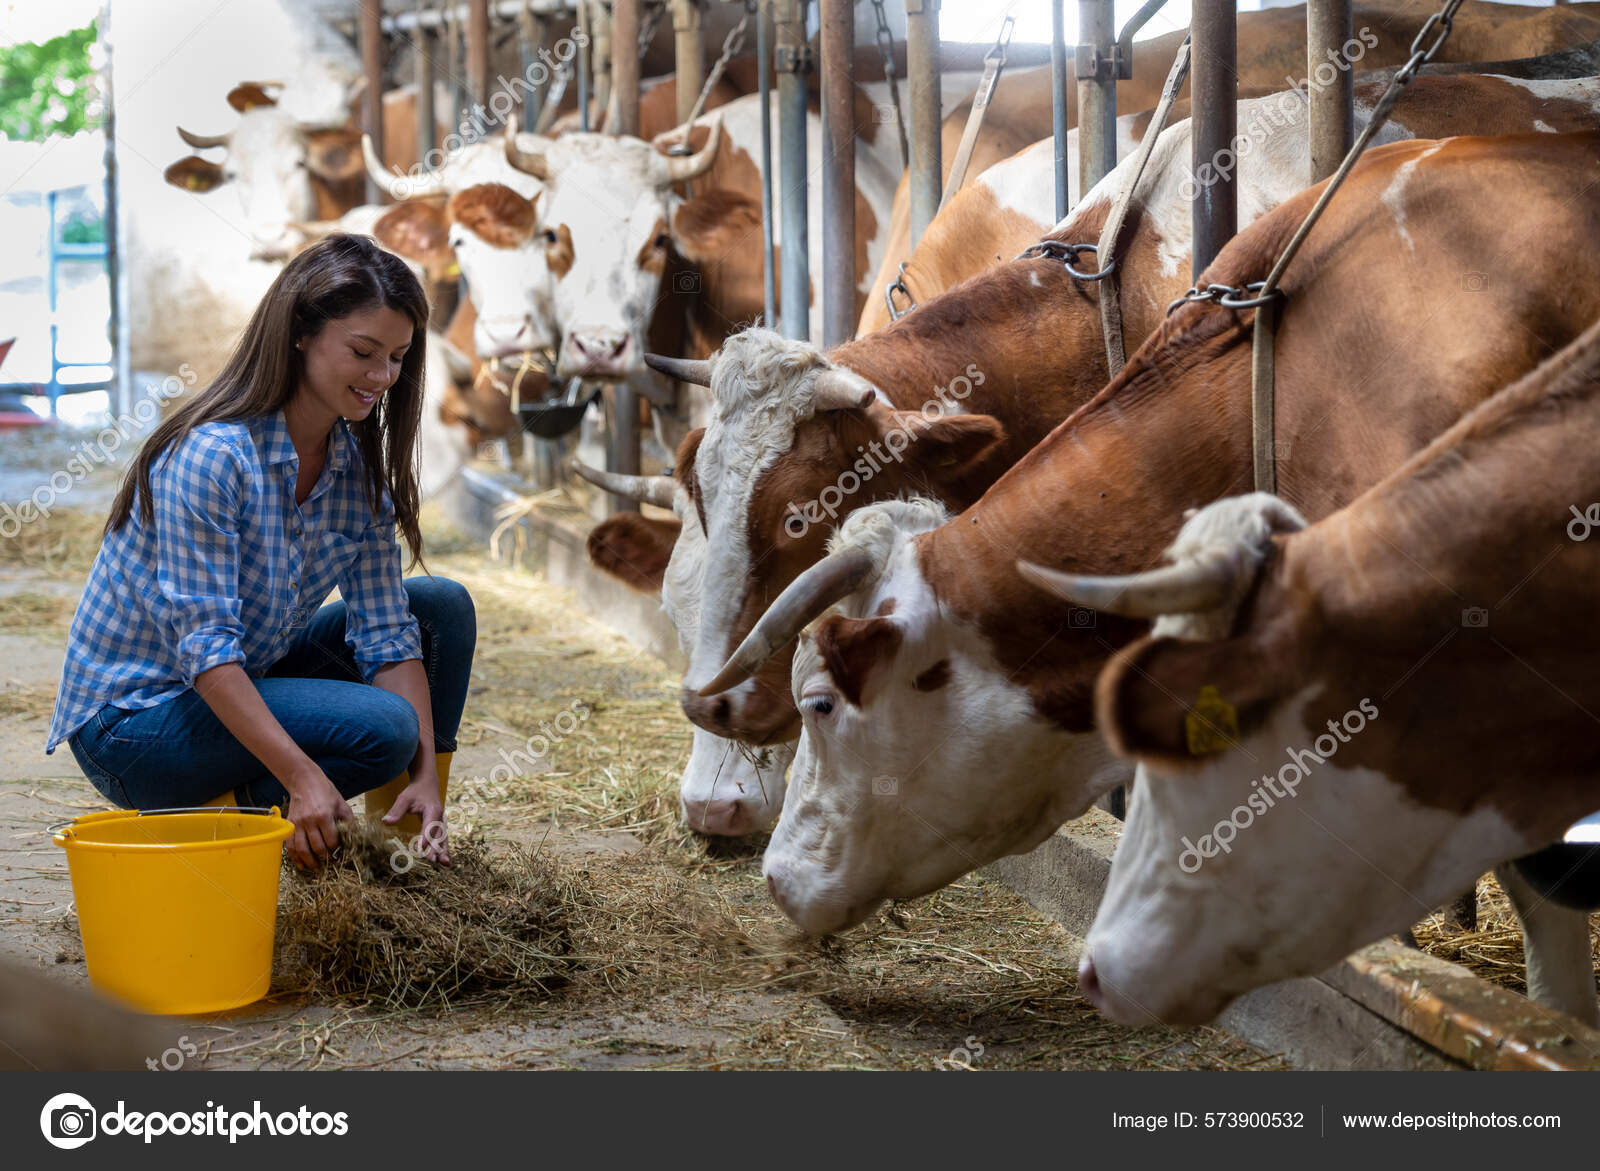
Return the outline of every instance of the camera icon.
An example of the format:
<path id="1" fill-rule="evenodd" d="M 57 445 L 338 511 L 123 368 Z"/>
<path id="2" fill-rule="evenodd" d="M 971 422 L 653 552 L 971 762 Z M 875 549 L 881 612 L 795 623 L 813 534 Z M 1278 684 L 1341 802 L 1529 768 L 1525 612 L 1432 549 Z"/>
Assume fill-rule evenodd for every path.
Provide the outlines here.
<path id="1" fill-rule="evenodd" d="M 1275 460 L 1280 462 L 1287 461 L 1290 457 L 1292 445 L 1289 441 L 1275 441 L 1273 445 Z"/>
<path id="2" fill-rule="evenodd" d="M 881 125 L 893 124 L 898 118 L 898 109 L 891 103 L 880 103 L 873 106 L 873 123 Z"/>
<path id="3" fill-rule="evenodd" d="M 679 272 L 674 278 L 674 291 L 678 293 L 694 294 L 701 291 L 702 284 L 700 275 L 697 271 Z"/>
<path id="4" fill-rule="evenodd" d="M 97 1133 L 97 1112 L 87 1100 L 74 1093 L 61 1093 L 49 1099 L 41 1111 L 40 1123 L 43 1136 L 51 1145 L 61 1149 L 75 1149 L 94 1139 Z"/>
<path id="5" fill-rule="evenodd" d="M 1074 629 L 1093 629 L 1097 623 L 1096 610 L 1082 607 L 1070 607 L 1068 613 L 1068 626 Z"/>
<path id="6" fill-rule="evenodd" d="M 871 780 L 871 790 L 874 796 L 890 796 L 898 794 L 898 779 L 892 776 L 880 775 Z"/>
<path id="7" fill-rule="evenodd" d="M 1464 291 L 1471 292 L 1479 292 L 1486 291 L 1489 287 L 1489 277 L 1487 273 L 1476 271 L 1468 271 L 1461 275 L 1461 286 Z"/>
<path id="8" fill-rule="evenodd" d="M 1480 607 L 1472 607 L 1462 610 L 1462 626 L 1466 628 L 1486 628 L 1489 621 L 1489 615 L 1487 609 Z"/>

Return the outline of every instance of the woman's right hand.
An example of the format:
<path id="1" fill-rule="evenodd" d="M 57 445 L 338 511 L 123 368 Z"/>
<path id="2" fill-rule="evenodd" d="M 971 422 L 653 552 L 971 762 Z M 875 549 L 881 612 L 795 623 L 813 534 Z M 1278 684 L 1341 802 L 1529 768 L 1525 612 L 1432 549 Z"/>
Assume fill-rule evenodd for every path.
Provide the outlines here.
<path id="1" fill-rule="evenodd" d="M 319 767 L 313 766 L 285 787 L 290 791 L 289 818 L 296 830 L 287 845 L 291 859 L 301 869 L 315 869 L 328 859 L 339 843 L 338 821 L 355 821 L 355 816 L 348 803 Z"/>

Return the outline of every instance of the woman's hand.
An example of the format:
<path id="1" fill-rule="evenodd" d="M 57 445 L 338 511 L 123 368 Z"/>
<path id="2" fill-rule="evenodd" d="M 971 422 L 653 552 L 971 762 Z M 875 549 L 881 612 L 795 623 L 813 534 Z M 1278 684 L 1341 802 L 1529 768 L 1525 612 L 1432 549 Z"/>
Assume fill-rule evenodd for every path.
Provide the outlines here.
<path id="1" fill-rule="evenodd" d="M 440 796 L 440 786 L 436 770 L 430 766 L 416 769 L 417 774 L 410 784 L 404 789 L 382 821 L 388 825 L 394 825 L 408 814 L 417 814 L 422 826 L 421 851 L 423 856 L 436 863 L 450 865 L 444 809 Z"/>
<path id="2" fill-rule="evenodd" d="M 313 765 L 310 771 L 303 774 L 291 785 L 286 785 L 290 792 L 289 818 L 296 828 L 287 846 L 291 859 L 301 869 L 315 869 L 328 859 L 339 843 L 338 820 L 355 821 L 355 815 L 343 796 L 321 770 Z"/>

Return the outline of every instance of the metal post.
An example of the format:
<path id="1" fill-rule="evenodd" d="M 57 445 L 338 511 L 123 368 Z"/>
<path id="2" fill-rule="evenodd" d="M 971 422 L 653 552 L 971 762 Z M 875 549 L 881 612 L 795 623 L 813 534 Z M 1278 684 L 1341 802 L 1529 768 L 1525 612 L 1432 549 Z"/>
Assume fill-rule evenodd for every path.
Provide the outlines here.
<path id="1" fill-rule="evenodd" d="M 938 209 L 943 185 L 942 159 L 941 76 L 939 38 L 939 0 L 906 0 L 907 22 L 907 68 L 910 90 L 909 116 L 911 144 L 910 210 L 911 240 L 913 249 Z"/>
<path id="2" fill-rule="evenodd" d="M 669 0 L 675 37 L 676 117 L 680 124 L 688 120 L 705 81 L 705 58 L 703 14 L 698 0 Z"/>
<path id="3" fill-rule="evenodd" d="M 1079 165 L 1079 199 L 1084 198 L 1092 186 L 1116 166 L 1116 75 L 1114 50 L 1116 35 L 1113 0 L 1079 0 L 1078 44 L 1075 61 L 1078 93 Z"/>
<path id="4" fill-rule="evenodd" d="M 126 231 L 121 205 L 116 149 L 117 138 L 112 59 L 116 51 L 112 35 L 110 0 L 104 0 L 100 9 L 98 27 L 104 54 L 104 64 L 100 79 L 105 103 L 104 135 L 106 256 L 110 311 L 109 327 L 112 356 L 113 379 L 110 402 L 113 418 L 127 417 L 133 406 L 133 390 L 130 366 L 128 300 L 129 281 L 125 263 Z"/>
<path id="5" fill-rule="evenodd" d="M 639 126 L 640 61 L 638 47 L 640 28 L 640 0 L 614 0 L 612 12 L 612 88 L 617 111 L 616 123 L 607 127 L 609 133 L 638 137 Z"/>
<path id="6" fill-rule="evenodd" d="M 472 102 L 480 112 L 486 110 L 489 97 L 489 0 L 470 0 L 468 10 L 467 37 L 467 77 L 469 94 Z"/>
<path id="7" fill-rule="evenodd" d="M 639 397 L 628 384 L 620 382 L 612 386 L 611 442 L 608 458 L 609 470 L 625 474 L 638 475 L 640 470 L 640 442 Z M 626 511 L 639 511 L 638 504 L 628 499 L 607 494 L 609 514 Z"/>
<path id="8" fill-rule="evenodd" d="M 1053 133 L 1055 154 L 1056 216 L 1057 223 L 1066 216 L 1070 203 L 1068 139 L 1069 133 L 1068 89 L 1069 81 L 1064 29 L 1064 7 L 1067 0 L 1052 0 L 1052 45 L 1051 49 Z"/>
<path id="9" fill-rule="evenodd" d="M 840 344 L 853 337 L 856 316 L 854 51 L 855 39 L 854 0 L 822 0 L 821 47 L 823 82 L 822 96 L 824 277 L 823 342 L 825 348 Z"/>
<path id="10" fill-rule="evenodd" d="M 613 84 L 613 60 L 615 36 L 614 20 L 612 14 L 596 0 L 590 0 L 590 23 L 594 42 L 589 56 L 592 72 L 590 91 L 597 116 L 590 119 L 597 124 L 592 128 L 614 133 L 614 128 L 606 122 L 611 108 Z"/>
<path id="11" fill-rule="evenodd" d="M 380 160 L 386 157 L 382 120 L 382 59 L 381 6 L 377 4 L 361 5 L 358 29 L 358 39 L 366 83 L 362 97 L 361 123 L 363 131 L 370 136 L 375 154 Z M 366 202 L 373 204 L 391 202 L 387 191 L 381 188 L 368 176 L 366 180 Z"/>
<path id="12" fill-rule="evenodd" d="M 419 169 L 429 169 L 426 160 L 437 148 L 437 136 L 434 94 L 434 64 L 435 38 L 427 29 L 419 28 L 413 32 L 416 61 L 416 80 L 418 92 L 416 106 L 417 156 Z"/>
<path id="13" fill-rule="evenodd" d="M 762 199 L 763 209 L 763 326 L 771 330 L 777 326 L 775 269 L 773 249 L 774 237 L 774 208 L 772 178 L 771 70 L 770 0 L 760 0 L 756 16 L 758 71 L 758 88 L 760 96 Z"/>
<path id="14" fill-rule="evenodd" d="M 1347 67 L 1341 67 L 1343 46 L 1352 39 L 1352 0 L 1309 0 L 1307 7 L 1307 49 L 1309 89 L 1309 129 L 1310 183 L 1314 184 L 1330 176 L 1337 168 L 1353 142 L 1353 71 Z M 1334 76 L 1324 84 L 1329 72 Z"/>
<path id="15" fill-rule="evenodd" d="M 807 88 L 804 74 L 811 68 L 811 54 L 805 31 L 805 0 L 773 0 L 776 37 L 775 70 L 778 76 L 780 172 L 782 182 L 781 307 L 783 336 L 793 339 L 810 340 L 810 293 L 807 192 Z"/>
<path id="16" fill-rule="evenodd" d="M 532 133 L 536 130 L 544 98 L 549 86 L 548 66 L 540 61 L 540 54 L 546 50 L 548 39 L 548 22 L 547 17 L 533 13 L 532 0 L 526 0 L 518 15 L 518 33 L 519 59 L 524 80 L 532 84 L 531 78 L 541 70 L 545 71 L 545 82 L 533 86 L 522 103 L 522 130 Z"/>
<path id="17" fill-rule="evenodd" d="M 577 100 L 580 132 L 590 131 L 590 97 L 591 51 L 593 44 L 593 29 L 588 0 L 577 0 L 577 25 L 584 35 L 579 39 L 576 62 L 577 84 Z"/>
<path id="18" fill-rule="evenodd" d="M 1236 20 L 1234 0 L 1193 0 L 1191 92 L 1194 123 L 1191 168 L 1199 191 L 1192 205 L 1193 239 L 1192 271 L 1196 278 L 1236 233 L 1237 217 L 1235 178 L 1237 168 L 1232 146 L 1236 125 Z"/>

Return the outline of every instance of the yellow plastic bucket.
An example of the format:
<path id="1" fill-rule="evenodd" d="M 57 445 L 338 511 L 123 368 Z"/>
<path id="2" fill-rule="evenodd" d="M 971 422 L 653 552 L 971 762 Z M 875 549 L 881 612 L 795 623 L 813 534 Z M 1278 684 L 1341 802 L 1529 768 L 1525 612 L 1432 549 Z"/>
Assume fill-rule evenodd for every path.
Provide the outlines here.
<path id="1" fill-rule="evenodd" d="M 199 1014 L 243 1006 L 263 997 L 270 983 L 282 845 L 294 828 L 277 810 L 220 809 L 161 811 L 111 811 L 86 815 L 55 828 L 54 841 L 65 848 L 90 980 L 97 988 L 147 1013 Z"/>

